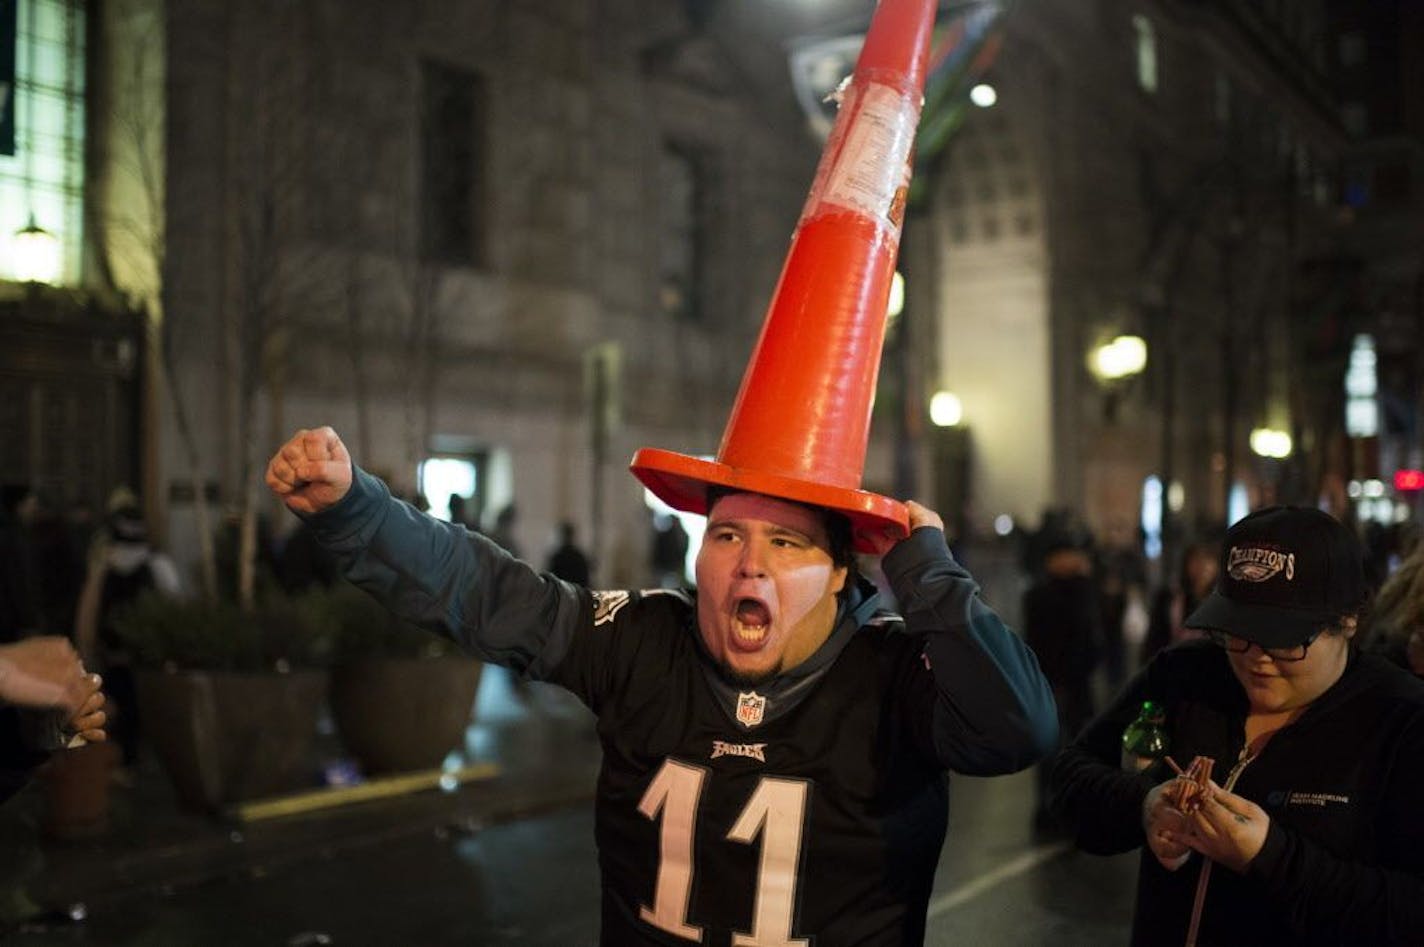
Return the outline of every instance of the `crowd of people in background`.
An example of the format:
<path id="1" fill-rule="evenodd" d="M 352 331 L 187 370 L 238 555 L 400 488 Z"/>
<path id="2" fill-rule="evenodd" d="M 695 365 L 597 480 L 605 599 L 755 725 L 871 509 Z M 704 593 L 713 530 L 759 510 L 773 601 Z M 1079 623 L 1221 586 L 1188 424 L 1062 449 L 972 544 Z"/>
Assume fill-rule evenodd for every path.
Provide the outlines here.
<path id="1" fill-rule="evenodd" d="M 1046 509 L 1037 529 L 1020 533 L 1019 560 L 1025 583 L 1021 606 L 1021 630 L 1037 656 L 1057 698 L 1062 745 L 1067 746 L 1131 676 L 1149 664 L 1162 651 L 1205 636 L 1186 621 L 1217 588 L 1225 529 L 1203 528 L 1182 539 L 1172 562 L 1161 561 L 1150 567 L 1139 538 L 1121 530 L 1101 541 L 1070 509 Z M 1373 593 L 1352 648 L 1377 654 L 1424 678 L 1424 546 L 1417 526 L 1406 524 L 1391 530 L 1376 526 L 1360 530 L 1365 582 Z M 1040 766 L 1032 825 L 1037 836 L 1061 836 L 1065 829 L 1049 811 L 1048 762 Z"/>
<path id="2" fill-rule="evenodd" d="M 1082 693 L 1089 678 L 1112 690 L 1164 648 L 1202 636 L 1200 630 L 1186 627 L 1185 620 L 1217 586 L 1221 548 L 1227 527 L 1202 526 L 1182 541 L 1171 562 L 1159 562 L 1155 569 L 1163 578 L 1155 581 L 1139 537 L 1118 529 L 1111 539 L 1099 540 L 1074 511 L 1052 507 L 1043 512 L 1038 529 L 1021 532 L 1019 560 L 1027 585 L 1023 605 L 1023 630 L 1051 674 L 1070 693 Z M 1424 529 L 1411 522 L 1388 527 L 1373 522 L 1359 528 L 1366 582 L 1373 593 L 1356 646 L 1388 656 L 1393 662 L 1424 677 Z M 1068 724 L 1082 716 L 1079 701 L 1069 699 Z M 1055 600 L 1064 608 L 1045 608 L 1045 602 Z M 1059 659 L 1070 651 L 1076 654 L 1071 661 Z"/>

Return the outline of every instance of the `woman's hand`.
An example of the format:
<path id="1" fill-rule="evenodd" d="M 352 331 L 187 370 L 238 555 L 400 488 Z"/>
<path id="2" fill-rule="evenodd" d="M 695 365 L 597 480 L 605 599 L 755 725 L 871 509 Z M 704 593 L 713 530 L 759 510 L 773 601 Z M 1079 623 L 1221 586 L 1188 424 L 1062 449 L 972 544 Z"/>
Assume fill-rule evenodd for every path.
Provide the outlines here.
<path id="1" fill-rule="evenodd" d="M 1183 839 L 1190 848 L 1236 872 L 1243 872 L 1263 848 L 1270 825 L 1270 819 L 1264 810 L 1249 800 L 1222 789 L 1213 782 L 1200 808 L 1190 818 L 1191 830 Z"/>
<path id="2" fill-rule="evenodd" d="M 1156 785 L 1148 794 L 1143 803 L 1143 822 L 1148 847 L 1165 869 L 1175 871 L 1189 859 L 1191 849 L 1184 840 L 1191 830 L 1189 818 L 1171 803 L 1171 795 L 1166 791 L 1171 781 Z"/>

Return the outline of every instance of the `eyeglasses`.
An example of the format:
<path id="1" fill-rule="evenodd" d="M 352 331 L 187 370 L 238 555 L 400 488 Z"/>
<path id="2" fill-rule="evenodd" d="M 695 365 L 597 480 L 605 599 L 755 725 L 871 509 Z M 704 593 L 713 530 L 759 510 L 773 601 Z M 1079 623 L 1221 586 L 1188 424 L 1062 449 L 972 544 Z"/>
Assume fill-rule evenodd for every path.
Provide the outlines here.
<path id="1" fill-rule="evenodd" d="M 1252 642 L 1220 631 L 1211 630 L 1206 633 L 1212 642 L 1231 653 L 1245 653 L 1254 645 L 1273 660 L 1280 662 L 1294 662 L 1303 660 L 1307 655 L 1309 647 L 1322 633 L 1323 629 L 1314 633 L 1303 642 L 1293 646 L 1277 648 L 1263 647 Z"/>

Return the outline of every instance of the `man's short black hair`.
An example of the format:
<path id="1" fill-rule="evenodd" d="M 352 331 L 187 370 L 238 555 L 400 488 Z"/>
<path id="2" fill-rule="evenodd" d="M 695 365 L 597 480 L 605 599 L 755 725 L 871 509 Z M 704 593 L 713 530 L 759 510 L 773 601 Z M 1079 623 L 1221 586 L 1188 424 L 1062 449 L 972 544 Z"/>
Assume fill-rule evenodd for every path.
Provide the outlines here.
<path id="1" fill-rule="evenodd" d="M 854 547 L 854 535 L 850 520 L 847 516 L 835 510 L 782 497 L 773 497 L 777 500 L 798 505 L 816 514 L 821 518 L 827 532 L 829 552 L 835 566 L 848 568 L 853 578 L 856 572 L 857 562 Z M 709 515 L 717 502 L 723 497 L 737 493 L 755 493 L 755 491 L 741 490 L 715 485 L 707 487 L 707 511 Z M 847 581 L 847 587 L 854 585 L 853 581 Z"/>

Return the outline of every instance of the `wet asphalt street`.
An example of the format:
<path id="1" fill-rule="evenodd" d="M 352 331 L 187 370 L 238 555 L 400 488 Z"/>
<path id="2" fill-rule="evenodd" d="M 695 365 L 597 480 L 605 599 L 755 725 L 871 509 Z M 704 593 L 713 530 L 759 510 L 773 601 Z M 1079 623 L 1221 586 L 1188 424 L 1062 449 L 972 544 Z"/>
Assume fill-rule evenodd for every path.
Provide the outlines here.
<path id="1" fill-rule="evenodd" d="M 226 947 L 339 945 L 518 945 L 568 947 L 596 943 L 598 900 L 591 807 L 583 805 L 494 826 L 448 828 L 280 865 L 171 892 L 146 892 L 93 909 L 84 924 L 7 937 L 5 945 L 103 944 L 154 947 Z M 927 943 L 933 945 L 1042 945 L 1094 947 L 1125 942 L 1136 856 L 1105 859 L 1073 852 L 1062 843 L 1035 843 L 1027 827 L 1032 774 L 990 780 L 961 778 L 955 782 L 950 835 L 936 879 Z"/>

